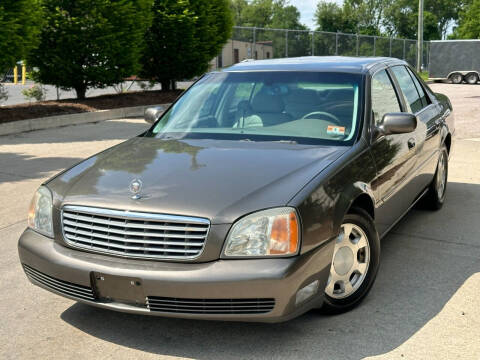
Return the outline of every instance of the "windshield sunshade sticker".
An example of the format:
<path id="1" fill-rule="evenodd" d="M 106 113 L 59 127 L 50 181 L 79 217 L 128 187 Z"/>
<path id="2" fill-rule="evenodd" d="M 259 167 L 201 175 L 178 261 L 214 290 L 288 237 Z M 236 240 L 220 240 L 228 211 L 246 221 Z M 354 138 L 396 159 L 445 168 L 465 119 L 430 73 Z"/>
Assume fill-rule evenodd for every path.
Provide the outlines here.
<path id="1" fill-rule="evenodd" d="M 328 125 L 327 128 L 327 134 L 332 135 L 345 135 L 345 127 L 330 125 Z"/>

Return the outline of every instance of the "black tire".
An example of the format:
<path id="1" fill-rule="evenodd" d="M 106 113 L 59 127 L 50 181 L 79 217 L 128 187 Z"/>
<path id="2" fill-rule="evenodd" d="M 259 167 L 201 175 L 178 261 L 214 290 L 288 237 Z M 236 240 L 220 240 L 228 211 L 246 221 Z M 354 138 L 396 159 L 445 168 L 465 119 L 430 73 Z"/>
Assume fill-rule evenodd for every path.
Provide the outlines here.
<path id="1" fill-rule="evenodd" d="M 324 302 L 320 312 L 327 314 L 337 314 L 349 311 L 358 305 L 363 300 L 370 290 L 375 280 L 378 270 L 380 262 L 380 240 L 373 220 L 367 212 L 362 209 L 354 208 L 350 213 L 346 215 L 341 224 L 350 223 L 359 226 L 363 231 L 366 236 L 369 245 L 370 251 L 369 261 L 366 274 L 360 286 L 349 296 L 342 298 L 334 298 L 330 296 L 325 291 Z M 333 267 L 333 259 L 332 264 Z"/>
<path id="2" fill-rule="evenodd" d="M 449 76 L 449 80 L 454 84 L 461 84 L 463 81 L 463 75 L 459 73 L 454 73 Z"/>
<path id="3" fill-rule="evenodd" d="M 465 75 L 464 79 L 467 83 L 472 85 L 477 83 L 479 79 L 478 74 L 474 72 L 472 72 Z"/>
<path id="4" fill-rule="evenodd" d="M 424 198 L 424 203 L 428 209 L 434 210 L 438 210 L 442 208 L 445 200 L 448 181 L 448 152 L 446 146 L 444 145 L 441 150 L 439 158 L 435 175 Z M 444 182 L 443 191 L 439 192 L 439 186 L 442 184 L 438 181 L 441 174 L 439 168 L 442 163 L 442 156 L 444 161 L 445 171 L 443 172 L 444 178 Z"/>

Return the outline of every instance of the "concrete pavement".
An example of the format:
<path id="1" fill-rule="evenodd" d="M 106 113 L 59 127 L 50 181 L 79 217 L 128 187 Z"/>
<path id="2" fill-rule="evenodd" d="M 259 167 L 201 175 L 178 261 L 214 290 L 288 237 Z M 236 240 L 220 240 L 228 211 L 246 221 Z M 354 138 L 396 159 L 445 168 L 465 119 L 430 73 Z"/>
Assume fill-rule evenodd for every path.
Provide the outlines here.
<path id="1" fill-rule="evenodd" d="M 478 235 L 480 228 L 480 141 L 457 140 L 451 160 L 446 204 L 440 212 L 433 212 L 417 209 L 410 212 L 382 242 L 381 268 L 372 291 L 359 308 L 340 316 L 325 316 L 312 312 L 290 322 L 279 324 L 260 324 L 190 321 L 124 314 L 89 307 L 55 295 L 30 284 L 24 275 L 18 260 L 16 243 L 25 226 L 28 204 L 37 186 L 48 177 L 86 157 L 141 132 L 147 125 L 140 120 L 116 120 L 99 123 L 44 130 L 0 138 L 0 240 L 3 248 L 0 254 L 0 359 L 90 359 L 95 358 L 118 359 L 162 359 L 185 358 L 206 359 L 357 359 L 368 357 L 383 359 L 480 359 L 480 240 Z M 478 133 L 465 131 L 465 137 L 478 137 Z M 480 91 L 480 86 L 469 90 Z"/>

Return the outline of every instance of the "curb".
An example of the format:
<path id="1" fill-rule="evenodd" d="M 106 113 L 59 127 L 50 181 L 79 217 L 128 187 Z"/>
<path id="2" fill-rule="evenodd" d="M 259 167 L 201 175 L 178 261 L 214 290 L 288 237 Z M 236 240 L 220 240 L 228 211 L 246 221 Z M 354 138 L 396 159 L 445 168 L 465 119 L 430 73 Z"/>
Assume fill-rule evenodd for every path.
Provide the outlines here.
<path id="1" fill-rule="evenodd" d="M 39 118 L 16 121 L 0 124 L 0 136 L 4 135 L 8 135 L 37 130 L 59 127 L 110 120 L 132 117 L 143 117 L 146 108 L 159 105 L 146 105 L 144 106 L 128 107 L 109 110 L 103 110 L 92 112 L 79 113 Z M 160 104 L 166 108 L 171 104 Z"/>

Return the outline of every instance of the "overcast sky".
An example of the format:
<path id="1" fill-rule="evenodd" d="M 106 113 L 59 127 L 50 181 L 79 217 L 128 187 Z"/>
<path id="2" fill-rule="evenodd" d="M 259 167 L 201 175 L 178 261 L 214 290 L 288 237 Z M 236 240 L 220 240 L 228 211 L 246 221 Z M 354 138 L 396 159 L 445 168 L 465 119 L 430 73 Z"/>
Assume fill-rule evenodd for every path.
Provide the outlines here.
<path id="1" fill-rule="evenodd" d="M 313 19 L 317 4 L 320 0 L 290 0 L 290 4 L 295 5 L 299 10 L 301 14 L 301 22 L 306 25 L 310 28 L 313 29 L 316 27 L 315 22 Z M 343 0 L 331 0 L 339 4 L 343 3 Z"/>

